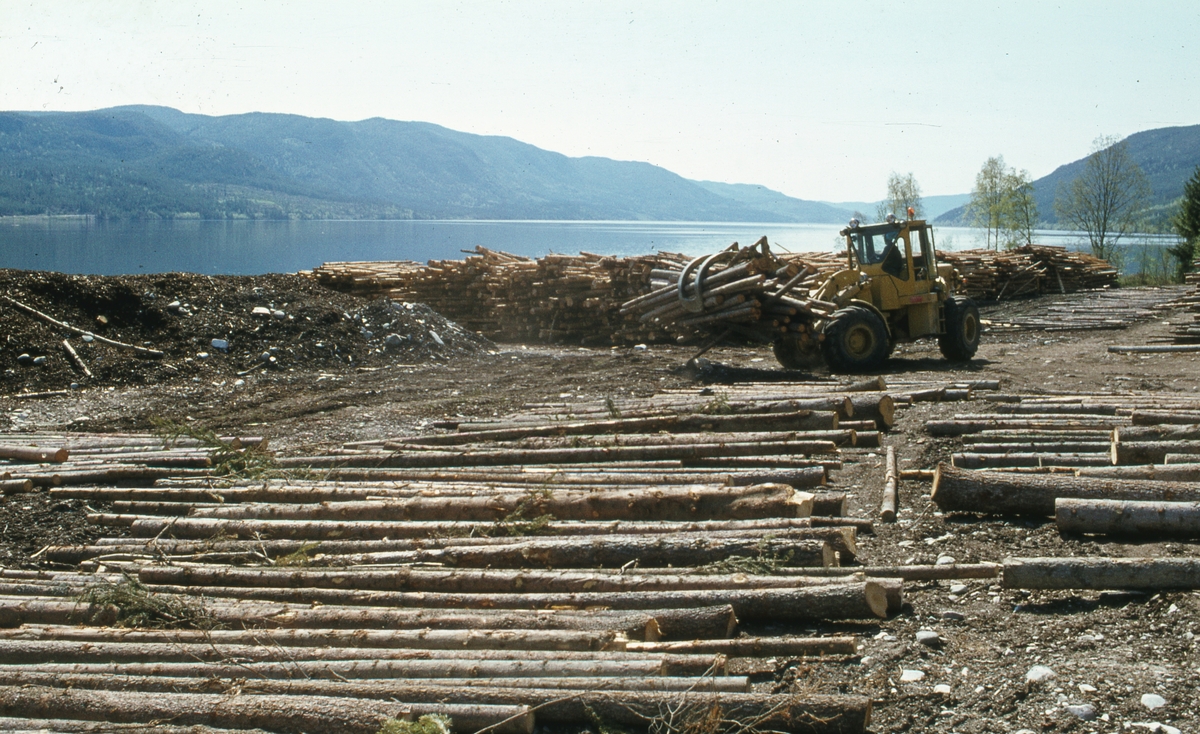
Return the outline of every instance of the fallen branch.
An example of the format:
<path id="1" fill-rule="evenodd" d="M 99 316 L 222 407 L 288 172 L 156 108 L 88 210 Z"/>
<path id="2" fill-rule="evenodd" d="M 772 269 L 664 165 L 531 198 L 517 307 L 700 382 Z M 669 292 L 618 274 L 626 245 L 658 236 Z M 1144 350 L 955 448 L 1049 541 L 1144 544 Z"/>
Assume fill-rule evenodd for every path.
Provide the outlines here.
<path id="1" fill-rule="evenodd" d="M 0 295 L 0 298 L 27 315 L 43 320 L 59 328 L 84 336 L 89 336 L 102 343 L 121 348 L 132 350 L 140 356 L 150 358 L 161 358 L 165 356 L 164 352 L 139 346 L 128 344 L 107 338 L 62 322 L 6 295 Z"/>

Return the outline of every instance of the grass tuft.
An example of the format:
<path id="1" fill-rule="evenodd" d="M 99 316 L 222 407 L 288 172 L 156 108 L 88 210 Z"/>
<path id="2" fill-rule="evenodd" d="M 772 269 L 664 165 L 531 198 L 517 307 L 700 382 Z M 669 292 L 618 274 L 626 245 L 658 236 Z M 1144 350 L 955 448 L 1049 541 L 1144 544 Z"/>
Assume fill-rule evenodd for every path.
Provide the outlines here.
<path id="1" fill-rule="evenodd" d="M 434 714 L 428 714 L 420 717 L 415 721 L 400 720 L 388 718 L 376 734 L 450 734 L 452 722 L 448 716 Z"/>

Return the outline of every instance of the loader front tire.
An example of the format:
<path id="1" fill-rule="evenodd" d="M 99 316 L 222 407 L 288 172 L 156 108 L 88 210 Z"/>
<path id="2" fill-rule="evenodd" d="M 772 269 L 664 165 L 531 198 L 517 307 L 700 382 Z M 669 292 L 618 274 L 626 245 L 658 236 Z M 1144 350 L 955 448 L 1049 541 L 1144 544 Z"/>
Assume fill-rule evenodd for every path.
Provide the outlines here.
<path id="1" fill-rule="evenodd" d="M 971 298 L 960 296 L 948 298 L 944 306 L 944 315 L 946 332 L 938 337 L 940 350 L 946 359 L 953 362 L 961 362 L 970 361 L 976 353 L 980 341 L 981 327 L 978 307 Z"/>
<path id="2" fill-rule="evenodd" d="M 886 325 L 875 312 L 860 306 L 851 306 L 835 311 L 824 331 L 825 338 L 822 344 L 822 352 L 831 371 L 850 373 L 870 371 L 881 367 L 886 360 L 889 352 L 889 335 Z"/>
<path id="3" fill-rule="evenodd" d="M 773 351 L 776 358 L 783 367 L 790 370 L 809 370 L 822 364 L 822 355 L 816 348 L 805 349 L 797 338 L 783 337 L 773 342 Z"/>

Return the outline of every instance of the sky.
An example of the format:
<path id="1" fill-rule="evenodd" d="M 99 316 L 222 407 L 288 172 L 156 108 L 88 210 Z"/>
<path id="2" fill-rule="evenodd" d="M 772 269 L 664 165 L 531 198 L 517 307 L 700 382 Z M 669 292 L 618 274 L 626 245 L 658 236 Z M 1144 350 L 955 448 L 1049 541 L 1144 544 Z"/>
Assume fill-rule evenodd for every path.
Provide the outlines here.
<path id="1" fill-rule="evenodd" d="M 872 201 L 884 197 L 889 173 L 913 173 L 925 195 L 969 193 L 983 161 L 995 154 L 1037 178 L 1087 154 L 1096 138 L 1162 127 L 1200 124 L 1200 4 L 1184 0 L 1124 2 L 989 2 L 982 0 L 935 2 L 655 0 L 364 1 L 146 0 L 0 0 L 0 110 L 88 110 L 127 104 L 162 105 L 205 115 L 276 112 L 352 121 L 373 117 L 430 122 L 469 133 L 505 136 L 564 154 L 650 162 L 692 179 L 760 184 L 799 198 L 832 201 Z"/>

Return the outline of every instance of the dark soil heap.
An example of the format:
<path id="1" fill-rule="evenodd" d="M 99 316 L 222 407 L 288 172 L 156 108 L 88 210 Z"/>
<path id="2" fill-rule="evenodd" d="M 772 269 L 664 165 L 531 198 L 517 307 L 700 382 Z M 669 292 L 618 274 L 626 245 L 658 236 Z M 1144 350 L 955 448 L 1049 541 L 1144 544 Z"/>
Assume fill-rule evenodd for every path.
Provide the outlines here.
<path id="1" fill-rule="evenodd" d="M 199 377 L 231 377 L 251 371 L 296 369 L 335 371 L 379 364 L 449 360 L 490 350 L 491 342 L 454 324 L 424 305 L 358 297 L 330 290 L 303 276 L 281 275 L 212 277 L 177 273 L 137 276 L 85 276 L 0 269 L 0 292 L 63 322 L 107 338 L 164 352 L 164 359 L 142 359 L 132 352 L 70 333 L 0 302 L 3 326 L 0 335 L 0 393 L 56 390 L 75 385 L 129 385 L 167 383 Z M 67 338 L 94 375 L 90 380 L 74 370 L 61 343 Z"/>

